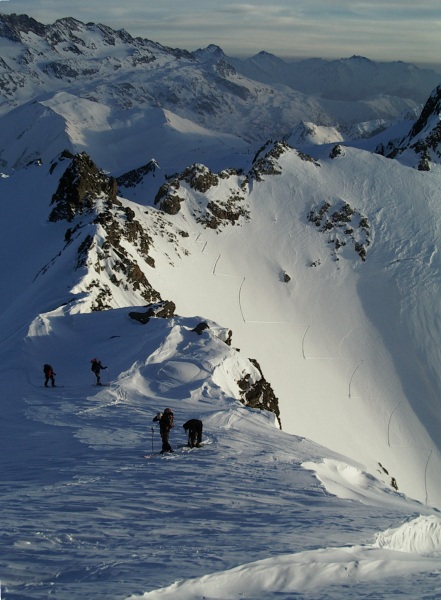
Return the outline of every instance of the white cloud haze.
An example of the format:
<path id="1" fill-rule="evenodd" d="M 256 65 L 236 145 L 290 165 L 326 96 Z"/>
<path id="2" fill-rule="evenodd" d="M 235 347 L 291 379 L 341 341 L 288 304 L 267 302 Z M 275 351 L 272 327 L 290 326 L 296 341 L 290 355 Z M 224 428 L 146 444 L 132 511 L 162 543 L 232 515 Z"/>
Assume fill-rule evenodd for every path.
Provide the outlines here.
<path id="1" fill-rule="evenodd" d="M 63 17 L 71 16 L 85 22 L 99 22 L 116 29 L 124 29 L 132 35 L 148 38 L 165 45 L 193 50 L 211 43 L 217 44 L 229 55 L 252 55 L 263 50 L 285 57 L 313 56 L 327 58 L 346 57 L 357 54 L 376 60 L 399 60 L 415 62 L 439 63 L 439 34 L 441 23 L 441 6 L 437 0 L 422 0 L 418 3 L 408 0 L 371 0 L 365 1 L 343 0 L 296 0 L 281 0 L 269 4 L 265 1 L 219 3 L 212 0 L 189 0 L 185 3 L 178 0 L 163 0 L 159 3 L 151 0 L 108 0 L 102 3 L 85 0 L 1 0 L 1 12 L 8 13 L 27 14 L 46 24 Z"/>

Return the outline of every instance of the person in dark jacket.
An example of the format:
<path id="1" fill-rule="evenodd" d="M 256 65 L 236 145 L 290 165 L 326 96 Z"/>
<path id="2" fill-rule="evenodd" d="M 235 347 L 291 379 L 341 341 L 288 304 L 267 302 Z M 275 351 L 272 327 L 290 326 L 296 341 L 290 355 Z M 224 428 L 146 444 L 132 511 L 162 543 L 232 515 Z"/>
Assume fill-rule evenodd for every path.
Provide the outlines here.
<path id="1" fill-rule="evenodd" d="M 96 358 L 95 358 L 91 360 L 91 369 L 94 373 L 96 377 L 96 385 L 103 385 L 101 384 L 100 375 L 100 371 L 103 369 L 107 369 L 107 366 L 103 366 L 101 362 Z"/>
<path id="2" fill-rule="evenodd" d="M 202 442 L 202 436 L 203 424 L 201 420 L 197 419 L 189 419 L 183 426 L 184 430 L 188 433 L 188 444 L 191 448 L 196 447 L 200 447 Z"/>
<path id="3" fill-rule="evenodd" d="M 170 452 L 174 452 L 169 442 L 170 431 L 174 426 L 174 417 L 173 412 L 170 408 L 166 408 L 163 413 L 158 413 L 153 420 L 159 422 L 161 439 L 162 439 L 162 448 L 161 453 Z"/>
<path id="4" fill-rule="evenodd" d="M 47 364 L 45 364 L 43 368 L 44 376 L 45 374 L 45 379 L 44 386 L 48 388 L 48 383 L 50 379 L 51 382 L 52 387 L 55 387 L 55 380 L 54 378 L 55 374 L 51 365 Z"/>

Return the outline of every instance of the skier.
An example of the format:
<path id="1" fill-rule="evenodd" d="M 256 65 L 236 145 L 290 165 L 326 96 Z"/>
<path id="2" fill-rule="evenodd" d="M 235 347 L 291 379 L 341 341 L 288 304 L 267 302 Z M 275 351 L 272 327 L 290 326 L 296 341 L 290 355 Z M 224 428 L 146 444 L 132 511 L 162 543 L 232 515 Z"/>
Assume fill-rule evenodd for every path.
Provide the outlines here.
<path id="1" fill-rule="evenodd" d="M 47 364 L 44 364 L 43 370 L 45 377 L 44 387 L 48 387 L 48 383 L 50 379 L 51 382 L 52 387 L 55 387 L 55 380 L 54 378 L 55 374 L 53 370 L 51 365 Z"/>
<path id="2" fill-rule="evenodd" d="M 202 440 L 202 436 L 203 424 L 201 420 L 197 419 L 191 419 L 182 425 L 184 429 L 188 434 L 188 445 L 190 448 L 197 447 L 201 447 Z"/>
<path id="3" fill-rule="evenodd" d="M 96 385 L 100 386 L 101 385 L 100 375 L 100 371 L 103 369 L 107 369 L 107 366 L 103 366 L 101 362 L 96 358 L 95 358 L 91 360 L 91 369 L 94 373 L 96 377 Z"/>
<path id="4" fill-rule="evenodd" d="M 171 429 L 174 427 L 174 417 L 173 412 L 170 408 L 166 408 L 163 413 L 158 413 L 153 420 L 155 422 L 159 422 L 161 439 L 162 439 L 162 448 L 161 453 L 170 452 L 174 452 L 169 442 L 169 437 Z"/>

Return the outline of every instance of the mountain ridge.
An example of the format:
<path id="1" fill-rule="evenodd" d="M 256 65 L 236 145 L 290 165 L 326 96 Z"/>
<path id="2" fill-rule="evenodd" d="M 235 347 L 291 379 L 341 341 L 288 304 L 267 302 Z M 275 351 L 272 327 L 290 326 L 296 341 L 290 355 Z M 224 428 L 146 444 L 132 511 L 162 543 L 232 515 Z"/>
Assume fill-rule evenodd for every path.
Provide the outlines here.
<path id="1" fill-rule="evenodd" d="M 324 98 L 320 90 L 293 89 L 274 80 L 268 84 L 252 80 L 240 72 L 238 63 L 226 56 L 220 48 L 210 48 L 192 53 L 164 47 L 151 41 L 132 37 L 125 32 L 112 30 L 108 27 L 66 18 L 44 26 L 25 16 L 0 14 L 1 27 L 0 46 L 2 61 L 0 66 L 2 130 L 8 131 L 8 113 L 13 109 L 34 102 L 50 103 L 54 109 L 62 104 L 62 97 L 56 102 L 56 94 L 67 92 L 82 102 L 99 103 L 108 110 L 106 129 L 113 130 L 126 117 L 137 120 L 143 110 L 160 108 L 217 134 L 232 135 L 229 143 L 242 149 L 244 143 L 261 143 L 269 139 L 289 136 L 298 122 L 308 121 L 320 126 L 333 126 L 344 132 L 359 122 L 374 121 L 384 129 L 404 113 L 417 108 L 420 104 L 402 91 L 400 97 L 390 95 L 387 88 L 391 81 L 402 79 L 402 71 L 395 75 L 390 73 L 396 66 L 375 64 L 375 68 L 384 74 L 382 91 L 375 97 L 369 87 L 356 101 L 347 100 L 351 95 L 348 88 L 331 99 Z M 417 79 L 412 89 L 427 97 L 438 75 L 413 67 L 408 68 L 426 80 Z M 334 63 L 322 63 L 320 67 L 328 76 L 312 74 L 312 81 L 333 81 L 337 90 L 340 78 L 334 71 Z M 4 149 L 13 145 L 13 140 L 3 137 L 1 163 L 16 165 L 18 158 L 5 158 Z M 311 75 L 310 64 L 307 60 L 302 70 Z M 139 164 L 123 166 L 121 171 L 136 168 Z M 31 39 L 26 32 L 32 27 L 35 34 Z M 153 155 L 146 140 L 146 153 Z M 293 72 L 292 77 L 300 82 L 301 78 Z M 95 128 L 90 122 L 81 127 Z M 57 153 L 65 149 L 65 145 L 57 148 Z M 290 70 L 295 69 L 295 63 L 287 66 Z M 180 164 L 178 170 L 182 170 L 186 165 Z M 145 123 L 142 128 L 149 134 Z M 84 149 L 77 146 L 75 152 Z"/>
<path id="2" fill-rule="evenodd" d="M 156 208 L 153 199 L 143 207 L 115 197 L 114 183 L 109 186 L 110 176 L 104 176 L 104 187 L 91 187 L 89 183 L 83 187 L 86 198 L 93 199 L 92 204 L 78 204 L 79 213 L 61 212 L 56 200 L 71 202 L 65 193 L 56 192 L 52 195 L 55 202 L 48 214 L 61 225 L 67 217 L 63 232 L 65 250 L 61 254 L 61 264 L 83 274 L 71 289 L 71 293 L 78 299 L 68 303 L 69 311 L 107 309 L 148 301 L 157 301 L 164 297 L 174 301 L 179 313 L 191 315 L 196 312 L 218 322 L 224 321 L 222 302 L 228 302 L 233 290 L 239 291 L 239 303 L 234 311 L 236 317 L 226 325 L 233 330 L 233 334 L 249 356 L 255 356 L 269 382 L 274 385 L 275 393 L 281 400 L 282 422 L 287 422 L 289 430 L 295 422 L 297 427 L 307 427 L 301 432 L 308 437 L 316 437 L 315 427 L 303 420 L 288 411 L 289 401 L 289 379 L 280 380 L 282 364 L 271 365 L 269 346 L 266 350 L 260 345 L 259 356 L 254 353 L 249 327 L 260 329 L 267 320 L 277 330 L 285 322 L 286 335 L 292 326 L 295 334 L 290 343 L 285 335 L 284 344 L 292 344 L 291 354 L 297 355 L 301 346 L 300 365 L 306 366 L 311 350 L 317 343 L 324 348 L 336 334 L 339 339 L 337 322 L 347 322 L 346 310 L 352 310 L 342 296 L 340 300 L 345 310 L 334 305 L 336 330 L 333 326 L 328 332 L 322 331 L 322 341 L 316 325 L 311 325 L 313 306 L 319 311 L 320 301 L 314 298 L 314 289 L 321 289 L 320 281 L 313 274 L 316 269 L 318 273 L 323 271 L 324 279 L 333 287 L 338 280 L 347 281 L 352 296 L 357 297 L 355 284 L 360 276 L 363 287 L 370 278 L 361 275 L 361 267 L 375 272 L 382 267 L 376 263 L 384 261 L 378 253 L 375 231 L 384 228 L 384 224 L 375 218 L 373 223 L 368 216 L 373 207 L 362 209 L 366 200 L 360 192 L 368 178 L 383 177 L 383 161 L 389 164 L 389 160 L 378 156 L 374 162 L 369 159 L 367 172 L 360 168 L 368 155 L 363 151 L 345 149 L 343 154 L 336 154 L 334 158 L 321 156 L 314 158 L 292 149 L 286 144 L 274 143 L 261 148 L 254 158 L 247 174 L 233 171 L 218 174 L 214 174 L 201 165 L 189 169 L 176 179 L 172 179 L 172 194 L 176 194 L 174 201 L 178 210 L 168 210 L 169 202 L 164 204 L 166 196 L 159 195 Z M 294 258 L 276 259 L 279 244 L 275 245 L 276 256 L 266 256 L 264 252 L 255 253 L 252 263 L 248 263 L 250 259 L 247 242 L 243 248 L 241 260 L 234 250 L 229 260 L 225 258 L 238 243 L 239 239 L 234 232 L 243 229 L 249 233 L 258 226 L 256 233 L 260 238 L 259 227 L 268 236 L 267 228 L 271 221 L 266 217 L 261 223 L 255 208 L 260 204 L 259 198 L 267 194 L 266 189 L 276 189 L 285 199 L 280 208 L 275 203 L 271 210 L 282 215 L 289 205 L 290 181 L 294 174 L 302 180 L 301 204 L 293 214 L 294 220 L 291 226 L 278 232 L 279 243 L 287 235 L 281 247 L 286 244 L 293 234 L 290 229 L 298 219 L 301 228 L 304 248 L 303 252 L 296 251 L 295 267 L 290 263 Z M 192 240 L 201 236 L 207 240 L 202 248 L 212 248 L 206 257 L 200 256 L 205 270 L 213 260 L 210 291 L 206 290 L 201 304 L 196 296 L 186 298 L 176 291 L 186 288 L 186 281 L 195 277 L 194 267 L 201 260 L 196 258 L 201 246 Z M 333 179 L 332 172 L 340 172 L 346 162 L 347 175 L 352 174 L 353 193 L 359 198 L 355 201 L 327 192 L 328 201 L 303 204 L 308 196 L 307 187 L 311 188 L 311 197 L 320 195 Z M 267 263 L 261 275 L 268 285 L 282 286 L 272 302 L 272 315 L 270 319 L 262 319 L 259 313 L 266 313 L 265 300 L 257 286 L 256 293 L 251 292 L 257 283 L 245 275 L 251 264 L 256 268 L 260 262 Z M 394 417 L 393 429 L 389 429 L 387 439 L 383 437 L 382 429 L 384 425 L 380 421 L 377 442 L 395 466 L 393 472 L 400 489 L 406 488 L 408 484 L 403 484 L 405 473 L 399 465 L 402 457 L 389 447 L 392 431 L 401 426 L 392 401 L 389 410 Z M 360 364 L 352 364 L 353 372 L 349 386 L 349 397 L 353 395 L 357 380 L 361 374 L 360 365 L 372 364 L 365 375 L 361 376 L 360 384 L 372 369 L 382 369 L 372 355 L 368 361 L 359 354 Z M 285 317 L 292 309 L 291 289 L 296 287 L 298 278 L 307 280 L 310 290 L 302 289 L 303 298 L 296 299 L 298 318 L 292 322 Z M 347 386 L 346 357 L 341 364 L 342 369 L 337 368 L 338 362 L 332 361 L 334 372 L 329 371 L 325 364 L 323 366 L 328 378 L 335 379 L 335 384 L 342 394 L 342 384 Z M 343 453 L 350 453 L 358 459 L 368 461 L 363 444 L 356 451 L 355 439 L 349 438 L 338 450 Z M 355 341 L 344 334 L 339 342 L 342 358 Z M 430 252 L 430 241 L 419 240 L 414 247 L 417 254 Z M 335 444 L 335 435 L 322 429 L 320 442 L 331 446 Z M 157 252 L 158 239 L 168 240 L 166 257 Z M 393 237 L 390 231 L 387 235 L 391 265 L 395 254 Z M 432 404 L 434 397 L 423 411 L 432 411 L 430 422 L 436 431 L 436 420 Z M 411 445 L 413 460 L 427 460 L 427 449 L 419 455 Z M 388 392 L 384 388 L 379 396 L 390 393 L 394 398 L 393 384 L 395 374 L 386 386 L 392 386 Z M 318 403 L 322 392 L 319 385 L 316 391 L 309 391 Z M 406 326 L 398 337 L 416 334 Z M 63 167 L 61 161 L 60 166 L 49 169 L 53 178 Z M 392 292 L 386 270 L 383 285 Z M 431 448 L 431 469 L 435 464 L 435 448 Z M 95 167 L 91 170 L 92 180 L 97 181 L 98 172 Z M 74 170 L 72 180 L 83 186 Z M 143 213 L 149 215 L 147 222 L 143 225 L 138 224 L 145 219 Z M 378 320 L 378 316 L 374 313 L 369 316 L 374 322 Z M 147 249 L 147 259 L 142 256 L 142 247 Z M 423 493 L 415 488 L 414 492 L 420 499 Z M 86 182 L 90 163 L 87 158 Z M 91 236 L 91 227 L 96 228 L 96 234 Z M 131 230 L 144 233 L 132 236 Z M 430 448 L 432 443 L 427 441 L 423 447 Z M 409 364 L 407 368 L 409 373 L 415 369 Z M 418 435 L 421 439 L 425 434 L 420 429 Z M 385 292 L 381 291 L 380 297 L 385 301 Z M 300 411 L 307 411 L 307 402 Z M 56 258 L 52 264 L 56 265 L 60 258 Z M 353 173 L 360 170 L 355 180 Z M 416 420 L 413 427 L 420 428 Z M 382 457 L 379 461 L 385 464 L 386 460 Z M 397 358 L 395 349 L 391 356 Z M 385 349 L 384 361 L 389 350 Z M 400 257 L 397 265 L 405 259 Z M 406 458 L 406 469 L 410 459 Z M 193 258 L 189 263 L 186 256 Z M 425 272 L 420 270 L 419 278 Z M 357 275 L 353 281 L 352 272 Z M 415 386 L 408 381 L 406 385 Z M 275 217 L 276 224 L 280 217 Z M 43 167 L 36 165 L 33 169 Z M 398 168 L 396 176 L 400 177 Z M 412 409 L 422 410 L 416 406 Z M 232 212 L 235 203 L 237 208 Z M 287 419 L 282 418 L 285 412 Z M 424 415 L 423 422 L 428 420 Z M 417 374 L 417 380 L 422 382 Z"/>
<path id="3" fill-rule="evenodd" d="M 2 202 L 0 281 L 7 282 L 0 297 L 0 344 L 6 450 L 1 458 L 6 509 L 2 565 L 8 592 L 38 599 L 42 592 L 75 599 L 95 595 L 116 598 L 136 594 L 194 600 L 205 593 L 287 598 L 300 593 L 340 598 L 383 594 L 386 586 L 413 596 L 432 591 L 441 539 L 440 418 L 439 231 L 441 225 L 438 87 L 419 113 L 414 101 L 399 99 L 414 112 L 386 127 L 398 105 L 384 103 L 387 119 L 359 122 L 354 116 L 366 113 L 359 102 L 341 102 L 351 113 L 345 128 L 327 113 L 317 98 L 244 78 L 214 46 L 193 56 L 139 41 L 136 55 L 130 35 L 68 19 L 52 30 L 53 49 L 39 83 L 12 91 L 1 118 L 0 191 Z M 150 419 L 167 405 L 175 411 L 174 455 L 158 456 L 160 438 Z M 79 52 L 84 46 L 118 77 L 93 87 Z M 190 417 L 203 419 L 205 447 L 188 451 L 181 424 Z M 106 387 L 94 387 L 89 362 L 94 355 L 105 361 Z M 160 62 L 153 92 L 142 87 L 137 68 L 147 69 Z M 57 373 L 57 387 L 44 389 L 41 365 L 49 360 Z M 15 61 L 24 47 L 1 36 L 2 56 Z M 287 116 L 286 105 L 294 98 L 300 101 Z M 9 81 L 18 83 L 23 72 L 15 72 Z M 26 100 L 40 85 L 38 97 Z"/>

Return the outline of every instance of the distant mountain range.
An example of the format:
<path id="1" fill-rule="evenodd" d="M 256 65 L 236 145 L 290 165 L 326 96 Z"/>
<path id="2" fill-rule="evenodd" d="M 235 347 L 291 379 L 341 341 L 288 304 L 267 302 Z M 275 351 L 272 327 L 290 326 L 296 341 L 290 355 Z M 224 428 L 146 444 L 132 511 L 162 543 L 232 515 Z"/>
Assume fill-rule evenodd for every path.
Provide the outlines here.
<path id="1" fill-rule="evenodd" d="M 90 147 L 92 137 L 98 153 L 93 157 L 104 167 L 121 173 L 144 164 L 152 157 L 158 158 L 166 170 L 180 170 L 188 164 L 190 128 L 194 149 L 217 145 L 218 163 L 209 166 L 219 168 L 228 164 L 221 154 L 243 153 L 245 145 L 262 143 L 269 139 L 288 139 L 304 122 L 334 130 L 332 141 L 365 137 L 404 119 L 413 119 L 419 114 L 422 104 L 441 80 L 436 72 L 405 63 L 378 63 L 359 57 L 330 61 L 311 59 L 290 63 L 264 52 L 245 60 L 227 57 L 219 47 L 213 45 L 192 53 L 165 47 L 146 39 L 134 38 L 123 30 L 115 31 L 105 25 L 81 22 L 72 18 L 61 19 L 50 25 L 44 25 L 25 15 L 0 15 L 0 139 L 1 143 L 0 164 L 12 166 L 23 165 L 37 156 L 52 156 L 66 148 L 75 152 Z M 25 140 L 31 128 L 35 130 L 43 128 L 34 138 L 42 140 L 41 148 L 36 149 L 17 142 L 17 137 Z M 144 139 L 142 156 L 128 156 L 126 146 L 142 135 Z M 44 124 L 49 112 L 57 116 L 58 125 L 48 130 Z M 158 131 L 168 148 L 162 153 L 155 145 Z M 67 104 L 70 118 L 77 114 L 75 123 L 65 124 Z M 119 158 L 111 158 L 111 148 L 119 145 Z M 87 121 L 87 115 L 94 112 L 94 122 Z M 101 107 L 97 114 L 92 105 Z M 185 136 L 185 149 L 180 143 Z"/>

